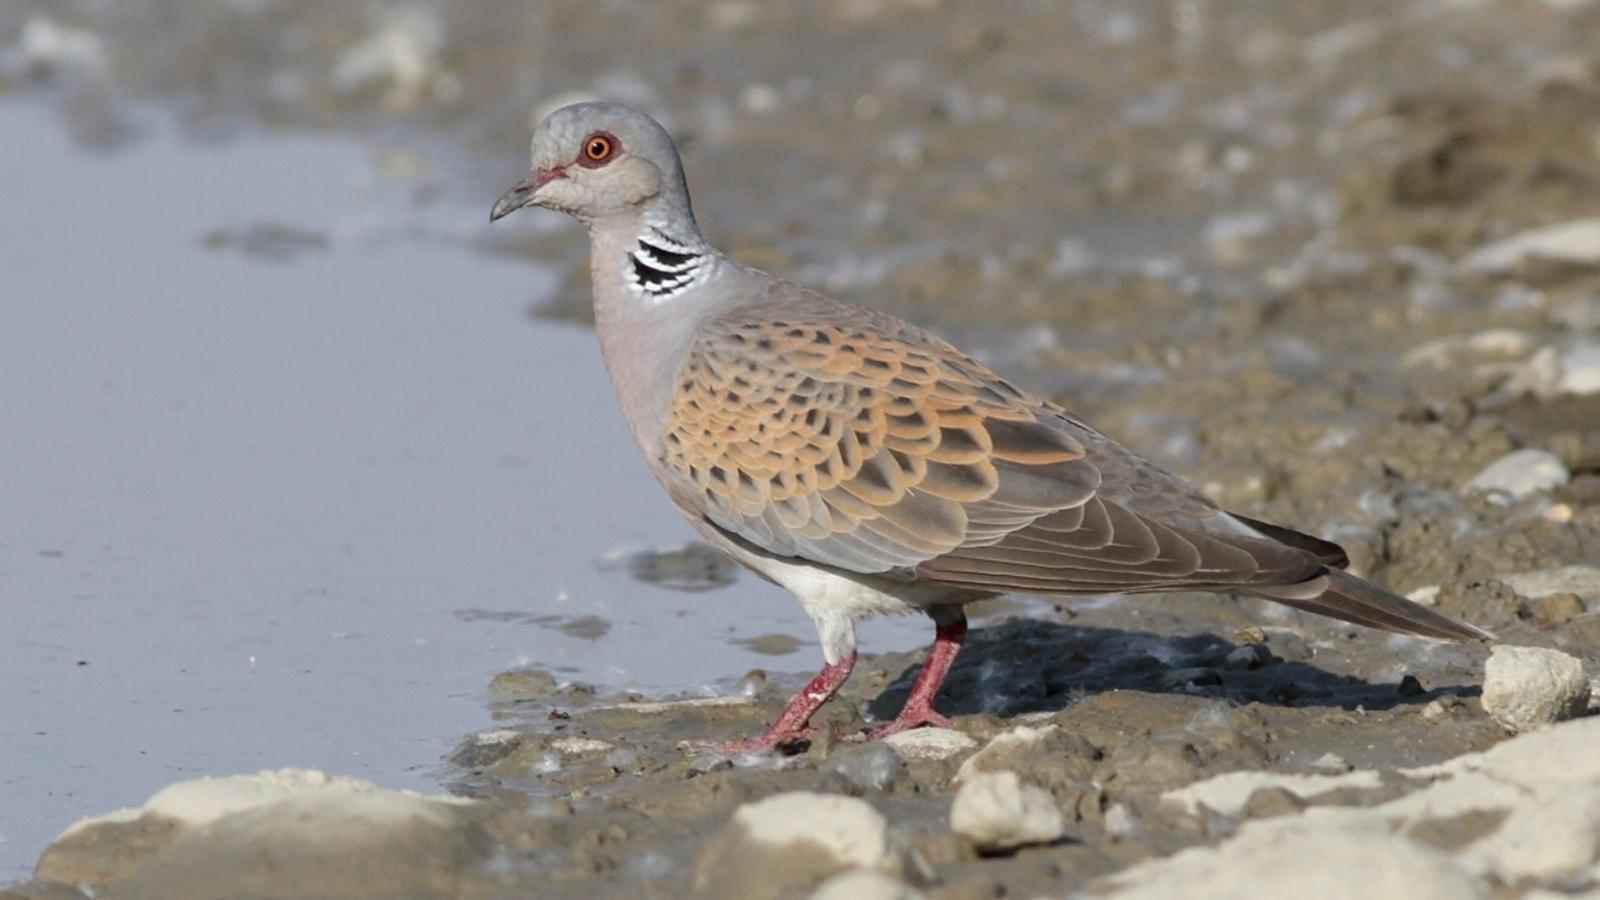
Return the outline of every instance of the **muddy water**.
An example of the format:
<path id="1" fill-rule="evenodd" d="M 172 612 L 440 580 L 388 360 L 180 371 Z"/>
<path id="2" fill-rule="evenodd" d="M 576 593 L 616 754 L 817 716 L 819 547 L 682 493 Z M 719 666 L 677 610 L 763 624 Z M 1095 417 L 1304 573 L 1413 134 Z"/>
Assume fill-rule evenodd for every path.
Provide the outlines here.
<path id="1" fill-rule="evenodd" d="M 551 216 L 487 230 L 485 205 L 521 171 L 530 111 L 577 91 L 646 105 L 680 135 L 698 210 L 712 238 L 746 261 L 935 325 L 1238 509 L 1339 539 L 1362 572 L 1523 642 L 1600 660 L 1600 596 L 1526 576 L 1594 560 L 1600 541 L 1600 407 L 1587 364 L 1600 337 L 1600 255 L 1482 267 L 1475 252 L 1532 229 L 1600 215 L 1598 5 L 1581 3 L 1042 3 L 1023 6 L 841 0 L 816 4 L 325 4 L 288 0 L 193 5 L 20 2 L 0 8 L 0 157 L 7 174 L 0 370 L 31 427 L 1 432 L 0 675 L 11 715 L 4 718 L 0 865 L 19 876 L 60 825 L 194 774 L 301 764 L 506 803 L 497 846 L 535 849 L 498 884 L 596 894 L 681 893 L 706 842 L 738 802 L 797 787 L 867 796 L 915 839 L 928 893 L 952 897 L 1061 888 L 1215 836 L 1160 813 L 1158 791 L 1228 769 L 1414 765 L 1477 749 L 1502 737 L 1476 703 L 1484 650 L 1391 639 L 1261 606 L 1191 595 L 994 606 L 958 666 L 943 705 L 978 740 L 1016 721 L 1054 721 L 1083 740 L 1053 748 L 1051 791 L 1073 820 L 1069 845 L 983 858 L 945 832 L 951 764 L 878 777 L 881 753 L 839 744 L 766 766 L 721 768 L 677 744 L 756 729 L 814 660 L 808 623 L 777 591 L 695 556 L 635 556 L 688 538 L 622 435 L 587 332 L 584 247 L 578 230 Z M 916 657 L 894 651 L 871 660 L 828 718 L 843 731 L 893 713 Z M 1462 490 L 1482 468 L 1522 448 L 1552 452 L 1568 478 L 1513 500 Z M 641 713 L 627 692 L 748 697 L 751 703 Z M 904 651 L 923 639 L 920 623 L 867 627 L 864 649 Z M 569 760 L 552 742 L 576 735 L 628 748 Z M 603 462 L 606 492 L 568 477 Z"/>

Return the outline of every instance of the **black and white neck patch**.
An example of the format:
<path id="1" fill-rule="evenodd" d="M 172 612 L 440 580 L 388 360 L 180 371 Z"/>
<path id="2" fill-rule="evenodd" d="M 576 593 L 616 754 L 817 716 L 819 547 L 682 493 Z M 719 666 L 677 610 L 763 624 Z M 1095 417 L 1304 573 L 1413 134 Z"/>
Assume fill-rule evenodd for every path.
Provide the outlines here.
<path id="1" fill-rule="evenodd" d="M 703 249 L 671 238 L 655 227 L 651 227 L 640 237 L 636 248 L 628 254 L 630 263 L 628 274 L 630 285 L 639 293 L 654 302 L 670 300 L 688 288 L 704 271 L 709 258 Z"/>

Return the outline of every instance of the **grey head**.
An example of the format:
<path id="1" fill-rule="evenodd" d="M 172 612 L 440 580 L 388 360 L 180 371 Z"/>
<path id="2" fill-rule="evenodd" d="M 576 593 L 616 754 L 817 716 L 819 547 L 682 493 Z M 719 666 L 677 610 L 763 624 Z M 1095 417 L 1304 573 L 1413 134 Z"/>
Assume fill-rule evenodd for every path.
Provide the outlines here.
<path id="1" fill-rule="evenodd" d="M 619 103 L 587 102 L 565 106 L 546 117 L 535 130 L 531 142 L 531 165 L 529 175 L 501 197 L 491 211 L 491 222 L 524 207 L 535 206 L 569 213 L 592 228 L 619 219 L 644 217 L 671 222 L 690 232 L 696 232 L 680 159 L 669 133 L 650 116 Z"/>

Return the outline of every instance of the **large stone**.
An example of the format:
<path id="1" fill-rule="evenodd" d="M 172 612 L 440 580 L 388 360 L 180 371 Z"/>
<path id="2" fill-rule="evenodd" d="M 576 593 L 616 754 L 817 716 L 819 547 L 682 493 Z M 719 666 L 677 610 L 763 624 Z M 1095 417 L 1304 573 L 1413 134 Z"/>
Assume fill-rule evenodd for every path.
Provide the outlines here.
<path id="1" fill-rule="evenodd" d="M 758 900 L 803 894 L 831 876 L 849 869 L 869 869 L 895 874 L 901 870 L 900 853 L 890 844 L 886 819 L 864 800 L 844 796 L 809 792 L 789 792 L 741 806 L 722 830 L 704 846 L 695 864 L 691 887 L 692 895 L 705 898 L 746 897 Z"/>
<path id="2" fill-rule="evenodd" d="M 41 879 L 96 885 L 106 897 L 147 898 L 244 896 L 270 898 L 318 896 L 369 897 L 460 895 L 476 879 L 488 842 L 479 824 L 481 806 L 475 802 L 384 789 L 367 782 L 313 771 L 288 769 L 251 775 L 201 779 L 172 785 L 157 794 L 144 806 L 86 820 L 73 825 L 45 851 L 34 873 Z"/>
<path id="3" fill-rule="evenodd" d="M 1166 858 L 1140 863 L 1103 883 L 1091 893 L 1127 900 L 1167 900 L 1174 897 L 1205 897 L 1211 900 L 1258 900 L 1263 897 L 1315 897 L 1325 900 L 1369 900 L 1380 897 L 1404 897 L 1410 900 L 1465 900 L 1485 896 L 1473 876 L 1443 853 L 1394 834 L 1377 819 L 1360 810 L 1315 810 L 1303 815 L 1246 822 L 1233 837 L 1219 845 L 1191 848 Z"/>
<path id="4" fill-rule="evenodd" d="M 1581 662 L 1570 655 L 1552 649 L 1501 645 L 1494 648 L 1486 664 L 1482 700 L 1483 708 L 1499 723 L 1514 732 L 1526 731 L 1580 715 L 1587 709 L 1590 687 Z"/>
<path id="5" fill-rule="evenodd" d="M 1312 802 L 1325 795 L 1348 790 L 1375 790 L 1382 787 L 1381 774 L 1372 770 L 1358 770 L 1339 774 L 1303 774 L 1250 771 L 1229 772 L 1162 794 L 1161 805 L 1192 815 L 1198 815 L 1202 807 L 1230 816 L 1240 816 L 1253 795 L 1262 790 L 1283 790 L 1304 801 Z"/>
<path id="6" fill-rule="evenodd" d="M 975 773 L 964 780 L 952 805 L 950 819 L 952 830 L 968 838 L 981 850 L 1004 850 L 1031 844 L 1048 843 L 1059 839 L 1065 832 L 1064 817 L 1049 794 L 1040 788 L 1022 781 L 1014 771 Z"/>
<path id="7" fill-rule="evenodd" d="M 1525 448 L 1508 454 L 1492 462 L 1466 483 L 1463 490 L 1503 495 L 1516 499 L 1565 485 L 1571 476 L 1564 464 L 1551 452 L 1534 448 Z"/>
<path id="8" fill-rule="evenodd" d="M 968 735 L 954 729 L 929 727 L 898 732 L 882 739 L 882 743 L 888 746 L 903 759 L 909 762 L 916 761 L 942 760 L 977 747 L 976 741 Z"/>

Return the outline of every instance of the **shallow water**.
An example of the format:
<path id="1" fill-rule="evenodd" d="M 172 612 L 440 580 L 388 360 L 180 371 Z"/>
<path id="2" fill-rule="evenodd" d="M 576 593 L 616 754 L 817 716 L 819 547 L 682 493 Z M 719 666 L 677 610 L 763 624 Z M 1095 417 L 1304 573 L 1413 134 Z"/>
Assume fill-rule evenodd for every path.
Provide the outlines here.
<path id="1" fill-rule="evenodd" d="M 612 560 L 620 549 L 672 546 L 693 536 L 654 484 L 628 437 L 588 330 L 530 319 L 525 310 L 554 280 L 534 267 L 470 251 L 492 198 L 449 194 L 416 202 L 416 184 L 379 175 L 370 150 L 349 141 L 252 133 L 208 145 L 183 141 L 154 113 L 137 122 L 144 137 L 108 154 L 82 150 L 44 104 L 0 102 L 0 165 L 6 172 L 6 213 L 0 216 L 0 378 L 6 400 L 0 460 L 0 883 L 24 875 L 48 840 L 77 817 L 139 802 L 175 779 L 288 766 L 327 768 L 398 787 L 435 788 L 430 770 L 463 733 L 488 723 L 480 692 L 495 673 L 522 663 L 605 685 L 679 688 L 774 662 L 765 634 L 797 635 L 804 644 L 781 668 L 810 667 L 812 626 L 786 594 L 751 577 L 712 591 L 673 591 L 637 580 Z M 875 649 L 910 648 L 925 638 L 923 622 L 879 623 L 866 634 Z"/>

